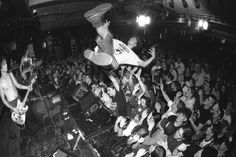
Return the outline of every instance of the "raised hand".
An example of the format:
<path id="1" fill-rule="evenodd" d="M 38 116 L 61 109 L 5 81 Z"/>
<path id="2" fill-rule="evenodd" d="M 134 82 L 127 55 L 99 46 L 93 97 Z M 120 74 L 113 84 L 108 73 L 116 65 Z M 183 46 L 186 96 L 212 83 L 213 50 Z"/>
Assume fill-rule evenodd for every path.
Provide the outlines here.
<path id="1" fill-rule="evenodd" d="M 137 79 L 140 79 L 140 74 L 141 76 L 142 69 L 140 68 L 136 74 L 134 74 Z"/>
<path id="2" fill-rule="evenodd" d="M 143 149 L 139 149 L 135 157 L 140 157 L 144 156 L 147 152 L 147 150 Z"/>
<path id="3" fill-rule="evenodd" d="M 138 68 L 139 67 L 135 67 L 129 72 L 132 74 L 136 73 L 135 72 Z"/>
<path id="4" fill-rule="evenodd" d="M 160 89 L 163 90 L 164 88 L 164 86 L 162 80 L 160 80 Z"/>
<path id="5" fill-rule="evenodd" d="M 148 52 L 150 55 L 151 53 L 151 55 L 154 59 L 156 55 L 155 48 L 154 46 L 150 48 Z"/>
<path id="6" fill-rule="evenodd" d="M 123 71 L 125 68 L 125 66 L 123 65 L 121 66 L 120 66 Z"/>
<path id="7" fill-rule="evenodd" d="M 29 87 L 28 85 L 28 90 L 31 91 L 33 90 L 33 86 L 32 83 Z"/>
<path id="8" fill-rule="evenodd" d="M 143 111 L 142 114 L 142 118 L 144 118 L 148 116 L 148 110 L 147 109 Z"/>
<path id="9" fill-rule="evenodd" d="M 140 88 L 140 85 L 138 84 L 137 83 L 134 87 L 133 91 L 134 95 Z"/>
<path id="10" fill-rule="evenodd" d="M 160 140 L 156 143 L 159 145 L 163 147 L 167 150 L 168 149 L 168 145 L 166 140 L 164 141 L 165 140 Z"/>
<path id="11" fill-rule="evenodd" d="M 131 66 L 128 66 L 127 69 L 130 73 L 131 70 Z"/>
<path id="12" fill-rule="evenodd" d="M 178 145 L 178 150 L 182 152 L 186 150 L 189 145 L 190 147 L 190 144 L 188 144 L 182 143 L 179 147 Z"/>
<path id="13" fill-rule="evenodd" d="M 110 21 L 106 20 L 104 24 L 104 26 L 108 28 L 110 24 Z"/>
<path id="14" fill-rule="evenodd" d="M 176 93 L 176 98 L 178 98 L 182 95 L 182 91 L 181 93 L 180 91 Z"/>

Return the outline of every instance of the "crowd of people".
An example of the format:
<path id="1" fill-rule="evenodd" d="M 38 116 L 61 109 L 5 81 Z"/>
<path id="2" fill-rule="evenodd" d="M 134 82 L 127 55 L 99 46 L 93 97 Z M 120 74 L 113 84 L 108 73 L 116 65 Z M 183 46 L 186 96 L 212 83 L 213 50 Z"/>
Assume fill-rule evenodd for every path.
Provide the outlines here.
<path id="1" fill-rule="evenodd" d="M 46 90 L 51 84 L 51 88 L 60 90 L 63 94 L 72 96 L 75 101 L 80 102 L 87 93 L 91 92 L 94 97 L 98 98 L 109 111 L 117 118 L 114 124 L 113 132 L 115 132 L 117 137 L 123 138 L 127 138 L 127 147 L 131 148 L 131 152 L 127 153 L 125 157 L 139 157 L 143 156 L 160 157 L 170 156 L 201 157 L 211 156 L 214 157 L 233 156 L 235 140 L 235 97 L 236 99 L 235 85 L 230 79 L 225 77 L 234 71 L 224 70 L 220 65 L 216 65 L 208 59 L 197 56 L 186 57 L 174 52 L 165 50 L 160 48 L 152 47 L 144 54 L 140 54 L 141 61 L 148 64 L 129 64 L 129 61 L 122 63 L 114 56 L 108 61 L 112 68 L 106 67 L 107 65 L 98 66 L 92 51 L 88 51 L 84 58 L 80 55 L 71 57 L 64 59 L 53 59 L 45 61 L 35 69 L 38 74 L 40 85 L 46 85 Z M 65 93 L 70 91 L 64 89 L 69 88 L 74 85 L 79 86 L 84 89 L 81 93 L 71 91 L 74 93 Z M 133 46 L 129 47 L 130 43 L 137 46 L 139 40 L 135 37 L 131 37 L 132 42 L 128 42 L 128 47 L 132 50 Z M 106 22 L 106 28 L 110 25 Z M 95 52 L 99 54 L 104 52 Z M 109 56 L 105 56 L 109 60 Z"/>
<path id="2" fill-rule="evenodd" d="M 103 103 L 117 118 L 113 128 L 119 137 L 127 137 L 127 146 L 132 148 L 133 152 L 125 156 L 143 156 L 148 154 L 152 156 L 191 156 L 204 156 L 209 155 L 220 156 L 224 156 L 233 149 L 233 141 L 235 127 L 233 114 L 235 113 L 235 89 L 234 85 L 224 78 L 224 71 L 218 70 L 211 64 L 206 61 L 199 60 L 192 58 L 186 61 L 183 57 L 157 50 L 155 59 L 150 65 L 145 68 L 127 65 L 122 65 L 115 71 L 99 67 L 86 59 L 81 57 L 70 57 L 63 60 L 51 61 L 46 64 L 42 64 L 38 69 L 38 75 L 43 84 L 51 85 L 54 89 L 69 88 L 69 84 L 71 84 L 85 88 L 85 92 L 92 92 L 94 96 L 100 99 Z M 78 103 L 86 94 L 79 94 L 74 92 L 65 94 L 70 94 Z"/>
<path id="3" fill-rule="evenodd" d="M 127 138 L 127 147 L 131 148 L 132 152 L 127 153 L 125 157 L 133 157 L 150 156 L 154 157 L 167 156 L 197 156 L 201 157 L 210 156 L 226 156 L 233 152 L 234 146 L 235 128 L 233 115 L 235 112 L 235 86 L 230 78 L 224 77 L 233 72 L 229 70 L 224 70 L 225 65 L 216 65 L 210 60 L 198 56 L 184 57 L 171 51 L 161 50 L 161 48 L 152 47 L 145 54 L 141 54 L 131 61 L 120 59 L 116 55 L 116 42 L 108 30 L 109 22 L 107 22 L 103 25 L 101 21 L 102 15 L 112 7 L 108 4 L 98 7 L 85 13 L 86 18 L 96 29 L 100 36 L 99 40 L 97 39 L 98 46 L 95 51 L 89 50 L 85 50 L 83 60 L 81 57 L 51 62 L 41 69 L 41 76 L 48 76 L 49 81 L 56 88 L 60 87 L 60 83 L 68 83 L 68 79 L 76 84 L 80 84 L 87 88 L 83 91 L 89 91 L 104 104 L 109 111 L 117 117 L 114 127 L 114 131 L 118 137 L 123 137 Z M 127 46 L 118 41 L 122 49 L 118 49 L 120 53 L 129 52 L 138 45 L 138 38 L 132 37 L 128 42 Z M 74 97 L 78 102 L 85 95 L 76 93 L 78 97 Z M 106 44 L 113 40 L 114 54 L 110 52 L 113 48 Z M 144 67 L 140 62 L 147 63 Z M 137 57 L 139 62 L 135 62 Z M 108 68 L 109 64 L 112 68 Z"/>

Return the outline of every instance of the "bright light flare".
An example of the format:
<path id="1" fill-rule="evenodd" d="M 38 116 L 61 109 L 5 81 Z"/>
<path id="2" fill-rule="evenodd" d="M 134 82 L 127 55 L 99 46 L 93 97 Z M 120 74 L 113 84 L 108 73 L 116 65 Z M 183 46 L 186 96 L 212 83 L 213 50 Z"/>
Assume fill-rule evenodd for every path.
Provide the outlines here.
<path id="1" fill-rule="evenodd" d="M 203 25 L 204 21 L 202 19 L 198 21 L 198 27 L 203 27 Z"/>
<path id="2" fill-rule="evenodd" d="M 203 26 L 202 26 L 204 30 L 207 30 L 208 28 L 208 23 L 209 22 L 205 21 L 203 22 Z"/>
<path id="3" fill-rule="evenodd" d="M 136 21 L 140 27 L 143 27 L 149 24 L 150 24 L 151 19 L 150 18 L 149 16 L 144 15 L 140 15 L 136 17 Z"/>

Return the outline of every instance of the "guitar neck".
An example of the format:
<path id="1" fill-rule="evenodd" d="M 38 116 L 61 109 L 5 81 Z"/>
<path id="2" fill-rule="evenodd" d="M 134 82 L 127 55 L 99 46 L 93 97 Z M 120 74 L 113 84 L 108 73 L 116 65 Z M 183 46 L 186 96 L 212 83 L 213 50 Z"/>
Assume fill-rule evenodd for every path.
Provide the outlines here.
<path id="1" fill-rule="evenodd" d="M 28 97 L 30 90 L 28 89 L 22 102 L 23 106 L 24 107 Z"/>

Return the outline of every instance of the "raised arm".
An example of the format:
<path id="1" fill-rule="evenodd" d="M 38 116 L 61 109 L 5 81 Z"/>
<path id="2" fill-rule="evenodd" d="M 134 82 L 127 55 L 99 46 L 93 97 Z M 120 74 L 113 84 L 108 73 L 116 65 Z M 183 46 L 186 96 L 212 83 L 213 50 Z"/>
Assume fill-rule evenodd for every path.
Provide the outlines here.
<path id="1" fill-rule="evenodd" d="M 110 72 L 108 76 L 109 78 L 112 82 L 114 86 L 117 91 L 120 91 L 120 87 L 118 82 L 114 75 L 111 73 Z"/>
<path id="2" fill-rule="evenodd" d="M 32 88 L 31 84 L 30 86 L 26 86 L 18 83 L 13 74 L 11 73 L 9 73 L 10 76 L 15 86 L 20 89 L 27 89 Z"/>
<path id="3" fill-rule="evenodd" d="M 170 101 L 171 101 L 169 97 L 164 90 L 164 86 L 162 81 L 160 81 L 160 89 L 164 98 L 167 103 Z"/>
<path id="4" fill-rule="evenodd" d="M 129 70 L 130 74 L 129 79 L 129 86 L 133 87 L 133 83 L 134 85 L 133 80 L 133 76 L 135 72 L 138 68 L 139 67 L 135 67 L 131 70 L 132 69 Z"/>
<path id="5" fill-rule="evenodd" d="M 138 97 L 138 99 L 140 99 L 146 91 L 145 85 L 144 84 L 141 79 L 140 74 L 141 76 L 142 69 L 140 68 L 136 74 L 135 75 L 136 79 L 137 78 L 139 84 L 142 91 L 142 92 Z"/>
<path id="6" fill-rule="evenodd" d="M 203 127 L 204 125 L 201 123 L 200 122 L 197 126 L 195 123 L 192 119 L 191 117 L 189 120 L 191 124 L 191 125 L 195 132 L 196 132 L 200 131 Z"/>
<path id="7" fill-rule="evenodd" d="M 152 54 L 151 55 L 151 56 L 148 60 L 139 62 L 139 64 L 143 67 L 147 67 L 155 58 L 156 54 L 154 46 L 153 47 L 149 49 L 148 53 Z"/>

